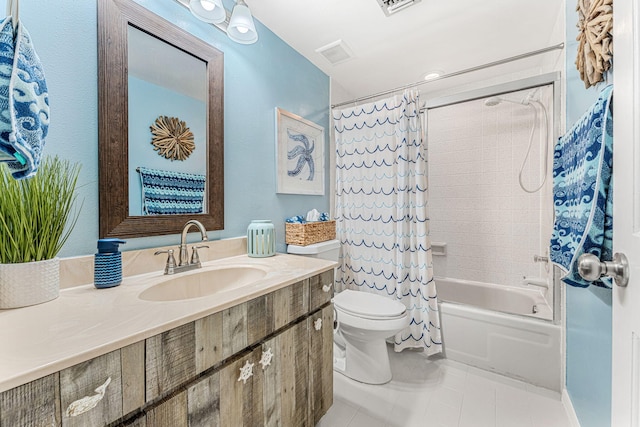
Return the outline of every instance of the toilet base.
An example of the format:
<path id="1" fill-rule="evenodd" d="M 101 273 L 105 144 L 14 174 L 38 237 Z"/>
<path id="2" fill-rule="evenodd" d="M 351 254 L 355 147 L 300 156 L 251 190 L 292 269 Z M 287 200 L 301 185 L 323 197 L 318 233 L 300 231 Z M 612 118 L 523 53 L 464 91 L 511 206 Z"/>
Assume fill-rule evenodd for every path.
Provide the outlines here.
<path id="1" fill-rule="evenodd" d="M 350 339 L 346 341 L 346 347 L 344 353 L 344 357 L 334 357 L 334 370 L 341 373 L 350 378 L 363 383 L 377 385 L 388 383 L 392 378 L 389 359 L 385 339 L 380 339 L 369 341 L 363 341 Z"/>

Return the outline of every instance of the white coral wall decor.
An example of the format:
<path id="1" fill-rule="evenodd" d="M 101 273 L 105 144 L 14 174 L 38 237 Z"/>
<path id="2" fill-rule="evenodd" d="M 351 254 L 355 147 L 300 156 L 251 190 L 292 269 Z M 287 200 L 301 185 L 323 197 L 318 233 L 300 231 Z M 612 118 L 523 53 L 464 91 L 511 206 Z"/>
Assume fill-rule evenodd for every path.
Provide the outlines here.
<path id="1" fill-rule="evenodd" d="M 579 42 L 577 57 L 575 62 L 586 89 L 604 80 L 603 75 L 610 69 L 613 53 L 612 33 L 613 25 L 613 0 L 578 0 L 577 11 L 579 16 L 577 41 Z"/>

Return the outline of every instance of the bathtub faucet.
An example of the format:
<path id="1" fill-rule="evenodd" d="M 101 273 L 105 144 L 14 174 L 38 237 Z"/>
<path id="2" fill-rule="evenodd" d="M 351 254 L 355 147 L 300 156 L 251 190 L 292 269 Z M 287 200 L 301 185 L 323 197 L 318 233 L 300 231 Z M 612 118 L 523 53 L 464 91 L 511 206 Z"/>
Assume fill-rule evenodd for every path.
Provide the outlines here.
<path id="1" fill-rule="evenodd" d="M 537 277 L 523 276 L 523 285 L 526 286 L 533 285 L 531 286 L 536 286 L 548 289 L 549 285 L 546 279 L 541 278 Z"/>

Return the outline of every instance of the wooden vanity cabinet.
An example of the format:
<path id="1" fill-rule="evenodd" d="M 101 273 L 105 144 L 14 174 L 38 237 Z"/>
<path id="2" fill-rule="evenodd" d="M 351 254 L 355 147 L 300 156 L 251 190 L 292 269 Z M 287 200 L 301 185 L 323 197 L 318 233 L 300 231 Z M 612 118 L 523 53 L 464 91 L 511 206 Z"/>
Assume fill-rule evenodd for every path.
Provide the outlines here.
<path id="1" fill-rule="evenodd" d="M 120 425 L 145 427 L 160 426 L 288 426 L 295 427 L 314 426 L 331 406 L 333 393 L 333 308 L 330 302 L 333 292 L 333 269 L 299 282 L 82 363 L 0 394 L 0 427 L 33 426 L 113 426 Z M 73 402 L 95 399 L 77 415 L 69 415 L 67 409 Z M 241 367 L 246 369 L 247 363 L 252 366 L 252 375 L 240 380 Z M 101 395 L 96 389 L 108 378 L 110 382 Z"/>

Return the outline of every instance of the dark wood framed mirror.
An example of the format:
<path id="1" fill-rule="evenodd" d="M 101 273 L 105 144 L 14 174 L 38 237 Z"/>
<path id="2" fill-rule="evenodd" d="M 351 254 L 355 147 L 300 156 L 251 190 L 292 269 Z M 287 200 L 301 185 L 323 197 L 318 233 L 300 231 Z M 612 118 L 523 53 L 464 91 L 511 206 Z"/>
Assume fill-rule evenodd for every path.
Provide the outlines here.
<path id="1" fill-rule="evenodd" d="M 209 230 L 219 230 L 224 228 L 224 136 L 223 53 L 201 40 L 165 20 L 131 0 L 99 0 L 98 5 L 98 102 L 99 124 L 99 215 L 100 237 L 139 237 L 179 233 L 188 219 L 198 219 Z M 203 173 L 206 177 L 203 201 L 203 213 L 148 215 L 130 210 L 130 186 L 140 180 L 130 160 L 130 125 L 150 127 L 153 123 L 130 123 L 129 80 L 129 39 L 132 29 L 137 33 L 141 32 L 158 42 L 178 51 L 177 55 L 188 55 L 196 61 L 203 61 L 203 90 L 207 93 L 202 94 L 203 114 L 200 150 L 197 154 L 202 162 Z M 148 156 L 159 157 L 149 142 Z M 185 83 L 189 80 L 186 65 L 182 69 Z M 153 62 L 153 58 L 136 61 L 142 63 Z M 172 60 L 172 65 L 180 61 Z M 168 165 L 174 163 L 167 160 Z"/>

